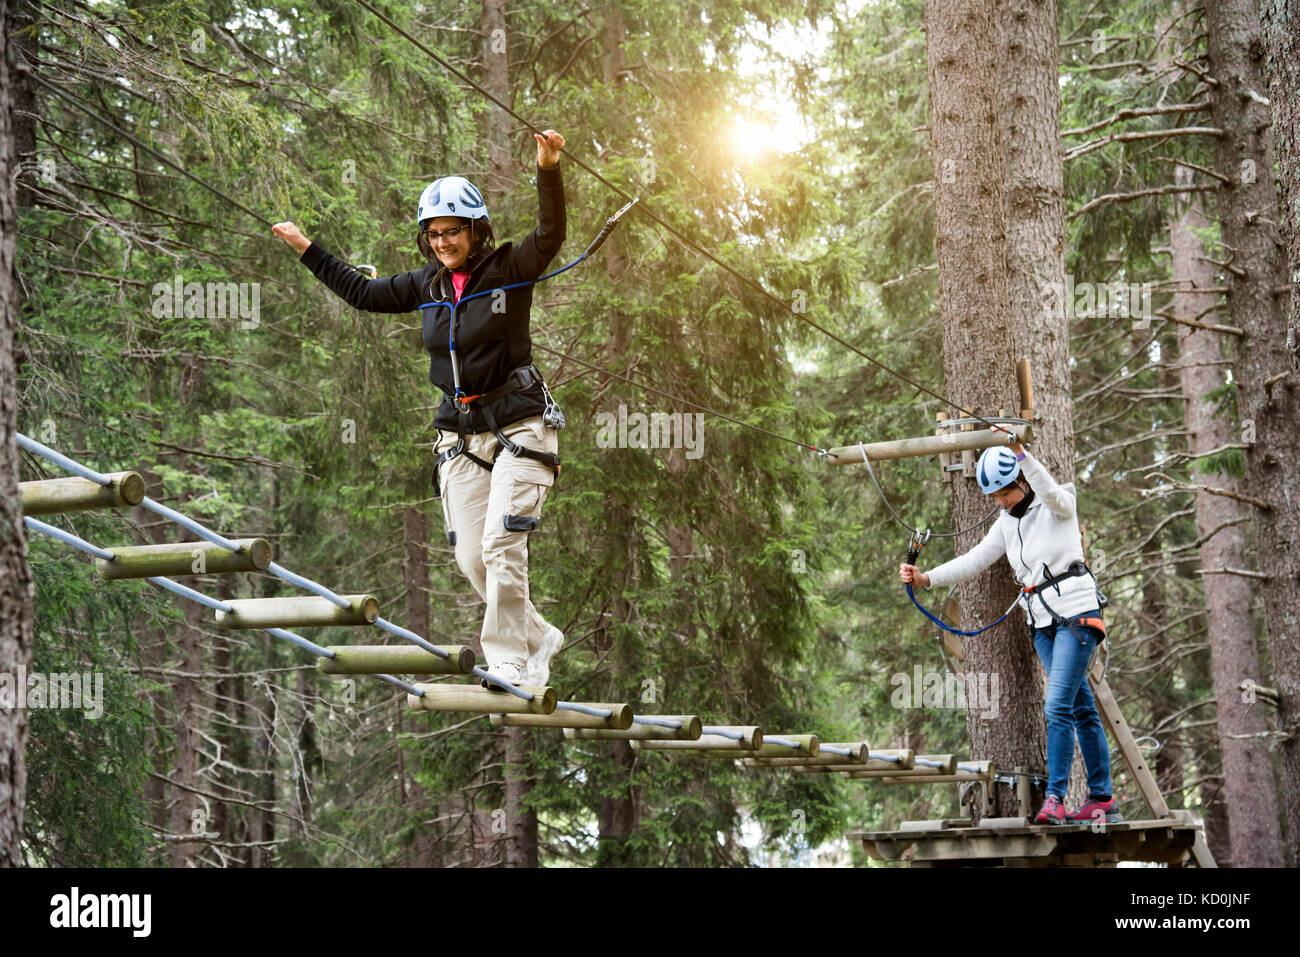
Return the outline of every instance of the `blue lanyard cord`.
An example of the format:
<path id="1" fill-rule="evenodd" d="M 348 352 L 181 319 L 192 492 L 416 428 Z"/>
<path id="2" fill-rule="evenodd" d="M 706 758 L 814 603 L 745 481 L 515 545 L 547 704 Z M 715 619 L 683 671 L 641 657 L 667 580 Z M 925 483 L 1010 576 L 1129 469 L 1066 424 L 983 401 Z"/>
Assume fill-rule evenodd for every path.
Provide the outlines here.
<path id="1" fill-rule="evenodd" d="M 910 584 L 904 584 L 908 596 L 916 607 L 932 622 L 945 631 L 967 637 L 973 637 L 999 624 L 1007 618 L 1012 610 L 1019 601 L 1019 596 L 998 620 L 975 631 L 964 631 L 950 627 L 944 622 L 935 616 L 917 601 Z"/>

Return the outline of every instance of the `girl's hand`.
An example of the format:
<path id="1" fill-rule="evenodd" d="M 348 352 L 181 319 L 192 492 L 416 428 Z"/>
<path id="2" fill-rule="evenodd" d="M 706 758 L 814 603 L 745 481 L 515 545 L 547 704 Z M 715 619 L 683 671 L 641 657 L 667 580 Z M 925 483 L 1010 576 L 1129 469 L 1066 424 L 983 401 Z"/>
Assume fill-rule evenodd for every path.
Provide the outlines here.
<path id="1" fill-rule="evenodd" d="M 285 242 L 301 255 L 310 246 L 311 242 L 298 228 L 293 222 L 281 222 L 272 227 L 273 234 Z"/>
<path id="2" fill-rule="evenodd" d="M 543 134 L 534 134 L 538 144 L 537 151 L 537 162 L 539 167 L 549 169 L 555 168 L 558 164 L 560 152 L 565 144 L 564 138 L 557 132 L 553 130 L 548 130 Z"/>
<path id="3" fill-rule="evenodd" d="M 930 586 L 930 580 L 928 575 L 921 572 L 916 566 L 908 564 L 902 564 L 900 567 L 900 578 L 906 584 L 917 584 L 927 588 Z"/>

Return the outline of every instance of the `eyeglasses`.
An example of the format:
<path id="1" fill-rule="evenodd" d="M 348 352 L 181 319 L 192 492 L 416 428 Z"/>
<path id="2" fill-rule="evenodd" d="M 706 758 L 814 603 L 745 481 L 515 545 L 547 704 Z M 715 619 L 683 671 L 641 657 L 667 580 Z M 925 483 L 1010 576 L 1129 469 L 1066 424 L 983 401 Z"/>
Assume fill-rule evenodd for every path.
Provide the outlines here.
<path id="1" fill-rule="evenodd" d="M 470 228 L 467 224 L 462 226 L 451 227 L 440 232 L 430 228 L 424 231 L 426 236 L 431 243 L 435 243 L 445 236 L 448 239 L 454 239 L 463 231 Z"/>

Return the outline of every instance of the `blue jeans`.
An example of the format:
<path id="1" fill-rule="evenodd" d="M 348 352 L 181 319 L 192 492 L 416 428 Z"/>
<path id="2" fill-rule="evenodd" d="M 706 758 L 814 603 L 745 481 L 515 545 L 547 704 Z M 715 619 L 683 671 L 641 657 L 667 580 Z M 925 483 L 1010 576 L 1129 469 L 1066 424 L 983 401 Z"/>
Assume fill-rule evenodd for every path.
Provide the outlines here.
<path id="1" fill-rule="evenodd" d="M 1074 631 L 1064 625 L 1051 625 L 1033 632 L 1035 648 L 1047 674 L 1044 711 L 1046 717 L 1048 780 L 1046 793 L 1063 800 L 1066 794 L 1076 735 L 1088 775 L 1089 797 L 1111 795 L 1109 747 L 1091 690 L 1086 680 L 1086 670 L 1093 650 L 1103 635 L 1096 629 L 1075 624 Z M 1082 617 L 1100 617 L 1099 611 L 1085 612 Z"/>

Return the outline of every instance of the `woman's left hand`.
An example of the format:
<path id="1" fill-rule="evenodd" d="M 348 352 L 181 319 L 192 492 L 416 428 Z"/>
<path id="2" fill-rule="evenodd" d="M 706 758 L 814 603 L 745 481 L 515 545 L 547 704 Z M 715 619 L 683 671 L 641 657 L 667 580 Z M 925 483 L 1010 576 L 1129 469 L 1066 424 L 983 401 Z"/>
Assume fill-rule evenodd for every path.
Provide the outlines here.
<path id="1" fill-rule="evenodd" d="M 553 130 L 547 130 L 542 134 L 534 134 L 538 144 L 537 153 L 537 162 L 539 167 L 549 169 L 554 168 L 558 165 L 560 152 L 565 144 L 564 136 Z"/>

